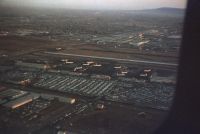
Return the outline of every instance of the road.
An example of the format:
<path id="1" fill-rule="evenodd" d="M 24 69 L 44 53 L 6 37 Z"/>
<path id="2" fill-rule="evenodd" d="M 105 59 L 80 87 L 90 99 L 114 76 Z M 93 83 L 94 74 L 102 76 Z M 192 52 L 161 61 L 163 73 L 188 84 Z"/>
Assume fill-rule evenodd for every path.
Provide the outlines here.
<path id="1" fill-rule="evenodd" d="M 55 52 L 43 52 L 47 54 L 58 55 L 62 55 L 66 56 L 81 57 L 87 58 L 100 59 L 108 60 L 123 61 L 128 62 L 141 63 L 150 64 L 161 65 L 174 66 L 178 66 L 178 64 L 174 63 L 161 62 L 153 61 L 141 60 L 125 59 L 118 58 L 106 57 L 95 56 L 83 55 L 73 54 L 63 53 L 59 52 L 61 53 Z"/>

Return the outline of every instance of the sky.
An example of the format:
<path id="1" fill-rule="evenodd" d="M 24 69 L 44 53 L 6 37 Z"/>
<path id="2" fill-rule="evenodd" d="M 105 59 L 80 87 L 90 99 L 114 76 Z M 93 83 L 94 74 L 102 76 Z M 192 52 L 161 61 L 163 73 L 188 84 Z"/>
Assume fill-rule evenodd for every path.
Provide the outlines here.
<path id="1" fill-rule="evenodd" d="M 150 9 L 164 7 L 170 7 L 181 8 L 185 8 L 187 0 L 0 0 L 0 5 L 18 6 L 33 7 L 54 7 L 59 8 L 78 9 L 85 9 L 112 10 L 133 10 Z"/>

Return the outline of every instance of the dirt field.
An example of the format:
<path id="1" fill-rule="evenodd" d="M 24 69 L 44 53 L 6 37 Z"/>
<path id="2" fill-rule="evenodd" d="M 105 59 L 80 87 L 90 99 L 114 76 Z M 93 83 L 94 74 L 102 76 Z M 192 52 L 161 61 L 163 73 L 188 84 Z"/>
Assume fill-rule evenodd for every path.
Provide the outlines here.
<path id="1" fill-rule="evenodd" d="M 65 49 L 64 50 L 59 52 L 74 54 L 88 55 L 95 56 L 101 56 L 117 58 L 123 58 L 141 60 L 149 60 L 167 62 L 173 63 L 177 63 L 178 61 L 177 54 L 173 53 L 166 54 L 149 52 L 149 53 L 136 50 L 133 49 L 129 50 L 126 49 L 122 50 L 103 50 L 98 48 L 98 47 L 90 45 L 83 45 L 77 42 L 67 42 L 55 41 L 45 40 L 33 38 L 7 37 L 0 37 L 0 43 L 1 41 L 0 49 L 0 53 L 1 55 L 5 54 L 11 56 L 21 55 L 32 52 L 37 51 L 44 51 L 55 50 L 56 47 L 60 47 Z"/>

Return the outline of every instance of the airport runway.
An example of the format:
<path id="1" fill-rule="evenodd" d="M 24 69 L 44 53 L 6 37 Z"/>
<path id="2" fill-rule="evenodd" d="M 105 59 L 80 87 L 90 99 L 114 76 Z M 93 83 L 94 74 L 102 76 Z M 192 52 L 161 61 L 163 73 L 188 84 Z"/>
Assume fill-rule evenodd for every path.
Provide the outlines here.
<path id="1" fill-rule="evenodd" d="M 140 63 L 150 64 L 161 65 L 174 66 L 178 66 L 178 64 L 174 63 L 161 62 L 153 61 L 140 60 L 124 59 L 119 58 L 105 57 L 95 56 L 81 55 L 73 54 L 63 53 L 59 52 L 61 53 L 53 52 L 43 52 L 47 54 L 58 55 L 62 55 L 66 56 L 81 57 L 87 58 L 100 59 L 110 60 L 121 61 L 129 62 Z"/>

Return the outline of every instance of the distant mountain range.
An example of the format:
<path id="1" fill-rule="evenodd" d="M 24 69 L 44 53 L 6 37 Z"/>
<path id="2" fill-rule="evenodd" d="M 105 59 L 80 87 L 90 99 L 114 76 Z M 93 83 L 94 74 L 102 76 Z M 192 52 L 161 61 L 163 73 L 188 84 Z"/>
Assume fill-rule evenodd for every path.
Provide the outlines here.
<path id="1" fill-rule="evenodd" d="M 174 8 L 165 7 L 161 8 L 154 9 L 152 10 L 157 11 L 169 13 L 184 13 L 185 9 L 179 8 Z"/>
<path id="2" fill-rule="evenodd" d="M 120 12 L 122 13 L 135 14 L 151 15 L 162 16 L 170 16 L 183 17 L 185 12 L 185 9 L 177 8 L 164 7 L 160 8 L 153 9 L 135 10 L 76 10 L 66 9 L 46 8 L 34 8 L 20 7 L 2 6 L 0 4 L 0 16 L 12 16 L 16 14 L 22 15 L 23 14 L 40 14 L 46 12 L 50 13 L 57 12 L 63 12 L 63 13 L 67 11 L 74 12 L 91 13 L 97 12 L 98 11 L 100 13 L 112 13 L 116 14 Z"/>
<path id="3" fill-rule="evenodd" d="M 181 8 L 173 8 L 167 7 L 164 7 L 160 8 L 152 9 L 142 10 L 142 12 L 155 13 L 164 14 L 168 14 L 173 15 L 171 14 L 176 15 L 184 15 L 185 11 L 185 9 Z"/>

